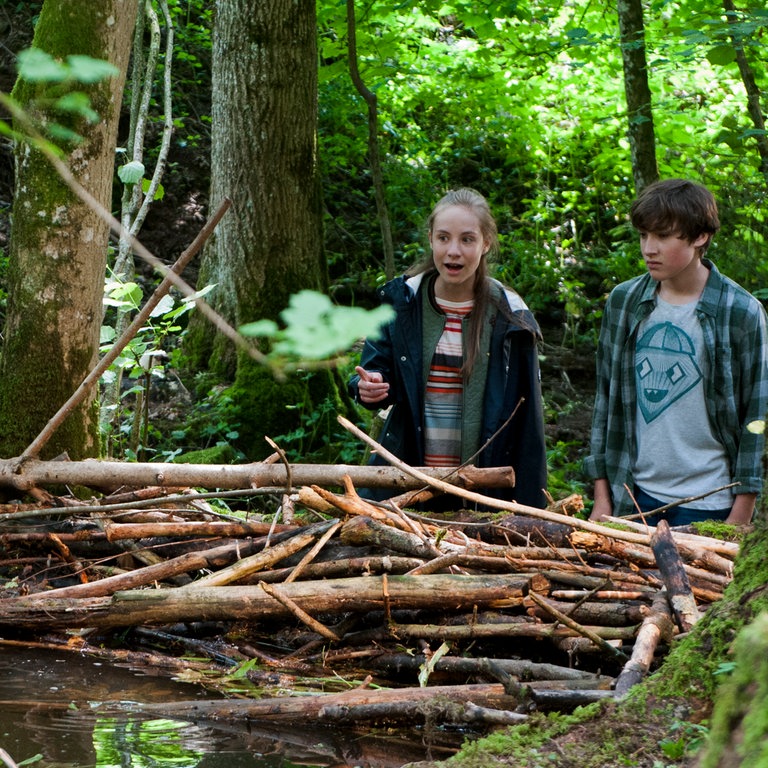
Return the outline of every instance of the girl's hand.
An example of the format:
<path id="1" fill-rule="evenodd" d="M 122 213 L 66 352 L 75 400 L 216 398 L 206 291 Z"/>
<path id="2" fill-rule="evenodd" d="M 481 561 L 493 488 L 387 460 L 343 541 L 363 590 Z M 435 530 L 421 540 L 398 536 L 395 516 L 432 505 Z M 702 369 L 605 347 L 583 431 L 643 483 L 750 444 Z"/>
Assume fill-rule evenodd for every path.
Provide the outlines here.
<path id="1" fill-rule="evenodd" d="M 359 366 L 354 369 L 359 376 L 358 388 L 359 398 L 363 403 L 372 404 L 382 401 L 388 396 L 389 390 L 389 383 L 385 382 L 381 373 L 377 371 L 369 372 Z"/>

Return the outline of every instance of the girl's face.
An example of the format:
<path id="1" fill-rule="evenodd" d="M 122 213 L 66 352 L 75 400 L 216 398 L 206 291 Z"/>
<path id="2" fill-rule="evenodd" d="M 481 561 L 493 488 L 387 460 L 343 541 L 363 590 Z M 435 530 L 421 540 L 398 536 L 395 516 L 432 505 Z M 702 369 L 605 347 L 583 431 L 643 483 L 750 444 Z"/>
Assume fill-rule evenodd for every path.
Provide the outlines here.
<path id="1" fill-rule="evenodd" d="M 475 274 L 483 256 L 491 246 L 483 237 L 478 216 L 470 209 L 457 205 L 451 205 L 438 212 L 434 218 L 429 236 L 434 262 L 438 275 L 435 285 L 435 292 L 438 297 L 454 301 L 465 301 L 473 298 Z"/>

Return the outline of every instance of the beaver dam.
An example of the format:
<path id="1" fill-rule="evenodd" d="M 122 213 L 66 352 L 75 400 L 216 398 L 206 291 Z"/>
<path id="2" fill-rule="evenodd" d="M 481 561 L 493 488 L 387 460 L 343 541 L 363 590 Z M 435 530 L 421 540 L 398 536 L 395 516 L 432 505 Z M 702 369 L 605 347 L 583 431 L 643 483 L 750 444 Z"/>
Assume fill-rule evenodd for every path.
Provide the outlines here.
<path id="1" fill-rule="evenodd" d="M 462 469 L 447 481 L 432 471 L 398 467 L 288 465 L 278 461 L 250 465 L 206 466 L 53 461 L 0 462 L 0 483 L 23 491 L 25 501 L 0 506 L 0 642 L 64 648 L 119 663 L 146 664 L 160 672 L 209 686 L 211 699 L 172 703 L 174 716 L 200 721 L 243 719 L 373 727 L 423 723 L 485 729 L 526 720 L 533 711 L 565 711 L 599 699 L 621 696 L 657 665 L 677 636 L 687 631 L 730 582 L 737 544 L 630 521 L 618 527 L 579 520 L 580 497 L 564 499 L 541 511 L 489 498 L 472 489 L 504 484 L 505 470 Z M 440 515 L 412 511 L 414 499 L 448 490 L 458 512 Z M 375 505 L 359 497 L 355 488 L 391 486 L 392 500 Z M 169 705 L 145 704 L 148 715 Z M 58 490 L 78 485 L 78 497 Z"/>

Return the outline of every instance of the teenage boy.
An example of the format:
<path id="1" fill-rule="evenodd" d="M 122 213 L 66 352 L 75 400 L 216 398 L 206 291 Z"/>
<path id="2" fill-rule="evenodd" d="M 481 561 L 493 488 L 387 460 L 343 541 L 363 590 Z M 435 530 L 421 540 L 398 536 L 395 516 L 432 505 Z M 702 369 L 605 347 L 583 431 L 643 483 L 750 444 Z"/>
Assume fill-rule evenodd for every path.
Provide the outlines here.
<path id="1" fill-rule="evenodd" d="M 720 225 L 715 198 L 704 186 L 682 179 L 669 179 L 649 185 L 632 204 L 630 220 L 640 236 L 641 251 L 648 273 L 616 286 L 607 299 L 597 349 L 597 386 L 591 436 L 591 450 L 584 467 L 595 482 L 592 520 L 635 513 L 637 507 L 645 513 L 685 498 L 686 502 L 648 519 L 653 525 L 663 517 L 672 526 L 712 519 L 738 525 L 750 523 L 763 479 L 762 460 L 765 439 L 760 427 L 768 406 L 768 339 L 765 310 L 756 298 L 717 270 L 704 255 Z"/>

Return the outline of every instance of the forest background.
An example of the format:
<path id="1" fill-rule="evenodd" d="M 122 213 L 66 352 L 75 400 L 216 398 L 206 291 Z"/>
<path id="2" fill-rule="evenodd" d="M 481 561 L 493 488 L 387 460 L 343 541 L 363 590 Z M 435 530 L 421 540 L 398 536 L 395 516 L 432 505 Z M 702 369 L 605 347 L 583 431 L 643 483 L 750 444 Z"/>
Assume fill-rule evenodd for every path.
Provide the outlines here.
<path id="1" fill-rule="evenodd" d="M 306 287 L 326 292 L 336 305 L 373 308 L 377 286 L 425 254 L 424 222 L 433 204 L 448 187 L 473 186 L 488 197 L 499 222 L 501 255 L 494 274 L 521 294 L 542 323 L 550 466 L 554 495 L 586 488 L 578 464 L 586 448 L 593 353 L 604 299 L 613 285 L 642 271 L 637 240 L 626 215 L 638 189 L 658 177 L 684 176 L 709 185 L 718 199 L 723 227 L 709 253 L 720 269 L 762 299 L 768 299 L 764 202 L 768 177 L 768 140 L 762 120 L 766 77 L 764 37 L 768 10 L 702 0 L 602 3 L 593 2 L 415 1 L 357 3 L 330 1 L 258 4 L 172 0 L 148 3 L 152 20 L 136 40 L 148 48 L 157 28 L 159 54 L 153 72 L 141 169 L 136 177 L 127 144 L 136 83 L 128 79 L 118 126 L 111 209 L 118 216 L 127 193 L 148 189 L 153 167 L 164 169 L 137 237 L 168 265 L 188 246 L 222 194 L 232 194 L 236 211 L 243 173 L 265 201 L 288 185 L 267 150 L 236 171 L 216 162 L 216 139 L 217 59 L 216 35 L 243 50 L 269 46 L 270 34 L 303 16 L 296 29 L 311 29 L 313 40 L 301 43 L 294 29 L 292 47 L 308 52 L 315 113 L 272 110 L 272 131 L 282 137 L 306 121 L 316 140 L 314 155 L 286 159 L 317 168 L 316 247 L 296 263 L 261 234 L 295 213 L 264 205 L 262 221 L 240 230 L 244 262 L 233 256 L 230 292 L 215 237 L 184 278 L 202 292 L 211 290 L 212 304 L 237 326 L 262 320 L 293 322 L 284 312 L 290 297 Z M 213 339 L 209 325 L 196 328 L 178 291 L 151 318 L 102 380 L 99 452 L 119 459 L 221 461 L 255 460 L 272 451 L 262 438 L 268 434 L 296 461 L 360 462 L 361 450 L 335 423 L 339 410 L 366 420 L 345 397 L 343 382 L 355 362 L 354 350 L 335 369 L 292 373 L 290 385 L 262 365 L 262 376 L 244 375 L 242 361 L 194 338 Z M 142 262 L 127 274 L 116 267 L 122 251 L 114 235 L 106 251 L 106 310 L 101 351 L 116 337 L 122 312 L 130 317 L 159 280 Z M 43 3 L 5 3 L 0 13 L 3 40 L 0 91 L 11 92 L 16 76 L 16 54 L 30 45 Z M 14 174 L 13 137 L 5 137 L 0 150 L 0 301 L 5 317 L 7 294 L 13 292 L 13 237 Z M 246 122 L 231 121 L 242 145 L 258 145 L 262 124 L 248 123 L 249 98 L 277 104 L 252 84 L 232 98 Z M 42 408 L 38 421 L 20 431 L 15 401 L 12 430 L 3 430 L 0 404 L 0 453 L 16 456 L 52 414 Z M 300 325 L 320 310 L 305 297 L 293 305 Z M 286 83 L 303 75 L 289 60 L 273 65 Z M 251 263 L 283 263 L 251 280 Z M 107 393 L 120 374 L 126 379 L 111 404 Z M 5 366 L 10 359 L 6 316 Z M 46 9 L 67 4 L 46 0 Z"/>

